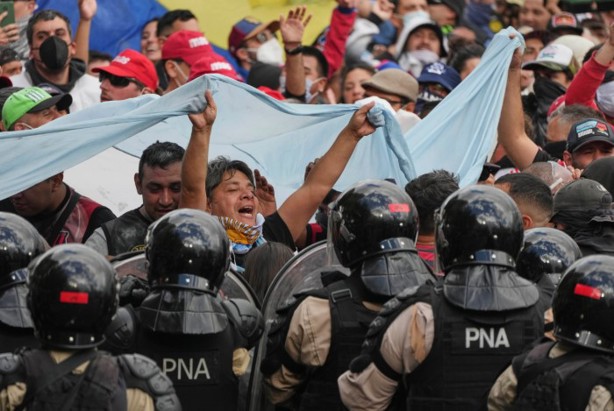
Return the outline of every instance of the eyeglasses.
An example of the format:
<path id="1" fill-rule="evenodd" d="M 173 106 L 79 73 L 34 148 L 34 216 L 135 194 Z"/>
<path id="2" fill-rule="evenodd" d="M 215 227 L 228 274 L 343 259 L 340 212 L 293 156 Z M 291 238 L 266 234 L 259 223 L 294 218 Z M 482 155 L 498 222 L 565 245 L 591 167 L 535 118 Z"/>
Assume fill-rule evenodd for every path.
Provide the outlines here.
<path id="1" fill-rule="evenodd" d="M 403 101 L 399 100 L 393 100 L 367 92 L 366 94 L 365 92 L 365 97 L 378 97 L 388 102 L 391 106 L 398 105 L 402 105 L 403 103 Z"/>
<path id="2" fill-rule="evenodd" d="M 144 88 L 144 85 L 136 79 L 128 77 L 122 77 L 111 74 L 104 71 L 99 71 L 99 79 L 102 83 L 105 79 L 109 80 L 110 84 L 115 87 L 121 88 L 125 88 L 131 83 L 135 84 L 141 88 Z"/>

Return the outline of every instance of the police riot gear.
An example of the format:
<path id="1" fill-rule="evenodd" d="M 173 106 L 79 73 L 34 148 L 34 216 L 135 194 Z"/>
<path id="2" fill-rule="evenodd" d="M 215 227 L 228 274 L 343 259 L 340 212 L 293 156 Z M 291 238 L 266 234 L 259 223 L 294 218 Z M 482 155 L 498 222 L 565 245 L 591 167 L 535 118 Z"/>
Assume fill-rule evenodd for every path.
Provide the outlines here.
<path id="1" fill-rule="evenodd" d="M 516 262 L 517 271 L 522 277 L 537 283 L 546 274 L 556 286 L 560 280 L 562 275 L 567 268 L 582 256 L 580 249 L 573 239 L 562 231 L 556 229 L 543 227 L 527 230 L 524 235 L 524 245 Z"/>
<path id="2" fill-rule="evenodd" d="M 515 260 L 522 246 L 523 232 L 521 215 L 516 205 L 509 196 L 497 188 L 481 185 L 473 185 L 459 190 L 446 199 L 436 219 L 436 244 L 439 260 L 446 274 L 443 287 L 443 294 L 447 301 L 460 308 L 481 311 L 502 311 L 530 307 L 539 299 L 539 292 L 535 284 L 519 276 L 515 271 Z"/>
<path id="3" fill-rule="evenodd" d="M 611 356 L 585 349 L 575 350 L 554 358 L 549 357 L 550 352 L 554 347 L 556 342 L 548 342 L 539 345 L 528 352 L 514 358 L 512 362 L 512 368 L 517 380 L 516 393 L 513 410 L 521 411 L 540 411 L 546 409 L 554 411 L 581 411 L 585 410 L 590 401 L 592 390 L 598 385 L 605 387 L 612 394 L 614 390 L 612 375 L 614 360 Z"/>
<path id="4" fill-rule="evenodd" d="M 31 346 L 38 345 L 33 333 L 33 325 L 26 301 L 27 293 L 26 283 L 28 274 L 27 267 L 31 260 L 44 252 L 47 245 L 45 241 L 35 228 L 23 218 L 13 213 L 0 212 L 0 337 L 0 349 L 4 352 L 10 352 L 21 346 Z"/>
<path id="5" fill-rule="evenodd" d="M 407 193 L 397 186 L 387 181 L 365 180 L 356 184 L 341 194 L 332 208 L 330 220 L 330 234 L 335 251 L 341 265 L 351 268 L 353 274 L 357 273 L 367 290 L 374 295 L 388 299 L 408 287 L 417 287 L 433 277 L 430 271 L 419 257 L 415 247 L 419 223 L 416 207 Z"/>
<path id="6" fill-rule="evenodd" d="M 610 353 L 614 353 L 614 323 L 604 320 L 614 316 L 614 256 L 594 255 L 577 261 L 567 269 L 555 293 L 552 306 L 555 326 L 554 333 L 556 338 L 576 345 Z"/>
<path id="7" fill-rule="evenodd" d="M 118 301 L 118 286 L 113 268 L 105 258 L 90 248 L 80 244 L 67 244 L 50 249 L 36 260 L 30 270 L 30 291 L 28 295 L 28 303 L 38 336 L 42 343 L 51 347 L 67 349 L 95 347 L 103 341 L 103 335 L 117 309 Z"/>
<path id="8" fill-rule="evenodd" d="M 442 267 L 446 272 L 455 265 L 470 264 L 500 264 L 507 265 L 514 262 L 522 246 L 523 234 L 522 218 L 519 210 L 511 198 L 500 189 L 484 185 L 472 185 L 459 190 L 451 195 L 442 205 L 436 221 L 436 242 L 438 257 Z"/>
<path id="9" fill-rule="evenodd" d="M 484 186 L 468 186 L 454 193 L 444 202 L 436 222 L 437 250 L 446 274 L 442 282 L 435 286 L 423 285 L 417 290 L 407 290 L 388 302 L 373 322 L 363 345 L 363 353 L 350 364 L 350 371 L 360 373 L 372 362 L 386 377 L 400 382 L 400 390 L 404 390 L 407 410 L 474 410 L 484 408 L 486 396 L 501 369 L 529 343 L 543 335 L 545 306 L 538 302 L 539 293 L 535 284 L 516 275 L 514 258 L 520 250 L 523 234 L 520 213 L 511 198 L 496 188 Z M 406 323 L 396 320 L 398 316 L 419 303 L 426 303 L 431 307 L 433 318 L 429 325 L 435 329 L 428 357 L 406 375 L 400 375 L 381 355 L 382 341 L 391 324 L 405 332 Z M 404 349 L 404 358 L 413 354 Z"/>
<path id="10" fill-rule="evenodd" d="M 117 357 L 113 357 L 106 353 L 93 350 L 84 350 L 78 351 L 57 365 L 47 350 L 29 350 L 18 354 L 7 353 L 0 355 L 0 389 L 5 389 L 10 385 L 19 382 L 24 384 L 27 389 L 26 393 L 18 409 L 36 410 L 40 409 L 119 410 L 127 409 L 127 400 L 126 389 L 137 389 L 150 396 L 157 411 L 181 411 L 181 405 L 170 380 L 165 376 L 151 359 L 137 354 L 127 354 Z M 74 369 L 89 360 L 89 364 L 83 373 L 73 373 Z"/>
<path id="11" fill-rule="evenodd" d="M 375 255 L 391 251 L 412 249 L 418 232 L 418 216 L 416 208 L 410 197 L 401 188 L 387 181 L 371 180 L 365 180 L 356 184 L 341 194 L 334 204 L 331 211 L 332 237 L 337 257 L 343 266 L 352 267 L 362 260 Z"/>
<path id="12" fill-rule="evenodd" d="M 15 271 L 27 267 L 31 260 L 45 251 L 46 245 L 45 241 L 35 228 L 27 221 L 23 218 L 13 213 L 0 212 L 0 287 L 1 289 L 15 282 L 10 276 Z"/>
<path id="13" fill-rule="evenodd" d="M 149 264 L 148 278 L 152 287 L 161 287 L 170 286 L 174 288 L 192 289 L 206 292 L 215 293 L 222 282 L 230 263 L 230 249 L 228 237 L 218 220 L 209 214 L 198 210 L 181 209 L 170 212 L 150 226 L 146 240 L 146 253 Z"/>
<path id="14" fill-rule="evenodd" d="M 203 409 L 203 398 L 207 401 L 208 409 L 216 410 L 237 409 L 239 394 L 239 380 L 233 368 L 234 355 L 247 355 L 247 349 L 259 338 L 262 328 L 262 318 L 256 309 L 249 310 L 242 303 L 224 302 L 218 295 L 230 263 L 230 249 L 228 237 L 217 219 L 200 210 L 180 209 L 167 214 L 149 227 L 146 242 L 146 256 L 149 263 L 148 276 L 151 290 L 138 308 L 123 307 L 107 331 L 110 347 L 127 352 L 137 352 L 152 358 L 173 383 L 185 410 Z"/>

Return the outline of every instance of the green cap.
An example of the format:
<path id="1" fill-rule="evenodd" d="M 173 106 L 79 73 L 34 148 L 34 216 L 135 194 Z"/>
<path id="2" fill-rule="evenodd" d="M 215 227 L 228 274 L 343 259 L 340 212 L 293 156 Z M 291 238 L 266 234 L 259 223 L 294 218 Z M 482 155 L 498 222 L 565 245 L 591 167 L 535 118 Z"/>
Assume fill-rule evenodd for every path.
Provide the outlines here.
<path id="1" fill-rule="evenodd" d="M 72 102 L 72 97 L 68 94 L 61 94 L 53 96 L 44 90 L 38 87 L 29 87 L 16 92 L 9 97 L 2 108 L 2 119 L 5 130 L 9 130 L 23 115 L 40 111 L 47 109 L 55 105 L 59 110 L 66 110 Z"/>

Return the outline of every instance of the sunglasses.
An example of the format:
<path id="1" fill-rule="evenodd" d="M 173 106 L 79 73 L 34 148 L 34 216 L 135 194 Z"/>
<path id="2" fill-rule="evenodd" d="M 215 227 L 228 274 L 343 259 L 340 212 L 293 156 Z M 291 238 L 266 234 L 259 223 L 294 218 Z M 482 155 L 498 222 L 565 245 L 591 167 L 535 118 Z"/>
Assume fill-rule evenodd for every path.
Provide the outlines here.
<path id="1" fill-rule="evenodd" d="M 121 77 L 108 73 L 104 71 L 99 71 L 99 78 L 100 82 L 104 81 L 105 79 L 109 80 L 110 84 L 115 87 L 122 88 L 126 88 L 131 82 L 143 89 L 144 85 L 136 79 L 127 77 Z"/>

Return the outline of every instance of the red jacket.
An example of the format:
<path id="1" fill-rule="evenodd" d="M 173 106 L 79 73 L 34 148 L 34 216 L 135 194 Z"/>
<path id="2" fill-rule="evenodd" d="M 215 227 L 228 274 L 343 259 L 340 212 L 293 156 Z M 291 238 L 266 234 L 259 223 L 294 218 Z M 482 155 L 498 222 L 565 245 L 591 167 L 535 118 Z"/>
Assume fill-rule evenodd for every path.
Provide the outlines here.
<path id="1" fill-rule="evenodd" d="M 602 65 L 596 61 L 594 55 L 585 63 L 576 75 L 567 90 L 565 101 L 565 106 L 576 104 L 584 105 L 594 109 L 599 110 L 595 102 L 596 91 L 601 84 L 609 67 Z"/>
<path id="2" fill-rule="evenodd" d="M 343 64 L 347 40 L 355 22 L 357 13 L 354 9 L 336 7 L 333 11 L 331 19 L 331 23 L 327 34 L 324 46 L 323 53 L 329 65 L 328 77 L 330 78 Z"/>

